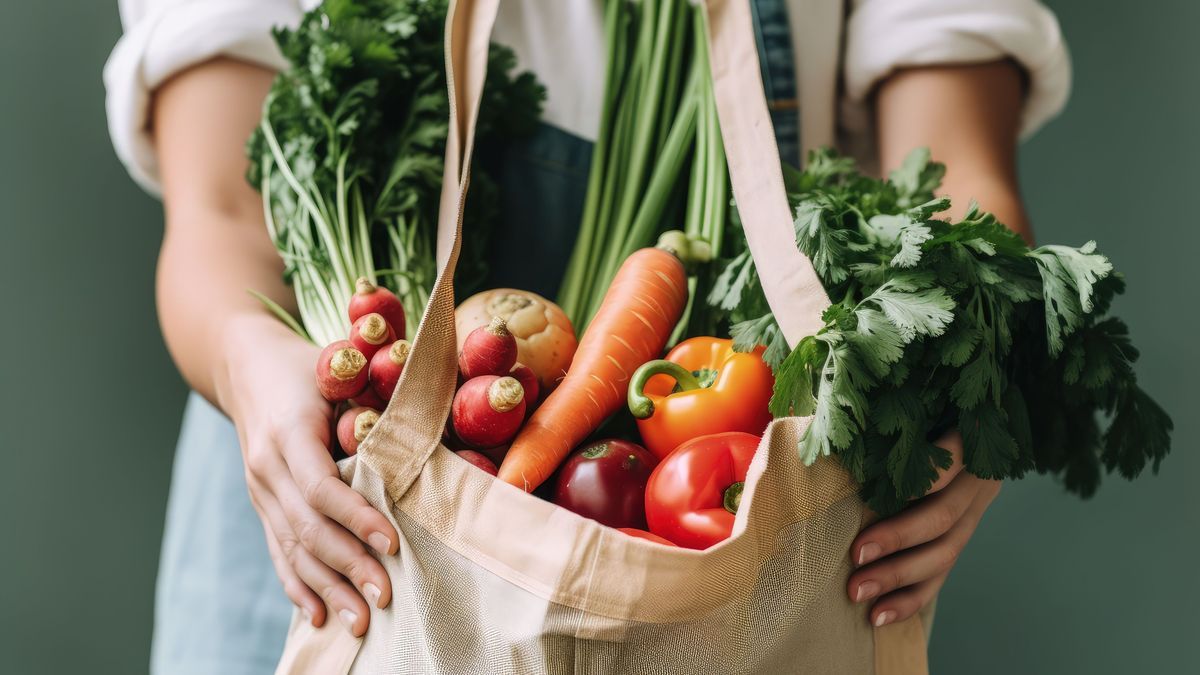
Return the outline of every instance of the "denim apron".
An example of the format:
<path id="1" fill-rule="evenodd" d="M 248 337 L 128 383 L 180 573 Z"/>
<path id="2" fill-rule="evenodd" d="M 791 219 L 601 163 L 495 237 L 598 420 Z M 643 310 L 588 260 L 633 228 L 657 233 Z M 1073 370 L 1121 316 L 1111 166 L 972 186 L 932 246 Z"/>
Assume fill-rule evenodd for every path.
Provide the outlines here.
<path id="1" fill-rule="evenodd" d="M 157 584 L 150 672 L 160 675 L 266 675 L 274 672 L 293 610 L 275 574 L 265 543 L 261 523 L 249 501 L 238 438 L 231 422 L 197 394 L 190 395 L 175 456 Z M 492 236 L 493 261 L 486 286 L 526 288 L 553 298 L 571 250 L 582 209 L 591 155 L 591 143 L 544 124 L 534 136 L 507 147 L 493 175 L 500 175 L 503 220 Z M 799 165 L 799 119 L 789 30 L 784 0 L 752 0 L 752 8 L 758 38 L 763 77 L 782 160 Z"/>

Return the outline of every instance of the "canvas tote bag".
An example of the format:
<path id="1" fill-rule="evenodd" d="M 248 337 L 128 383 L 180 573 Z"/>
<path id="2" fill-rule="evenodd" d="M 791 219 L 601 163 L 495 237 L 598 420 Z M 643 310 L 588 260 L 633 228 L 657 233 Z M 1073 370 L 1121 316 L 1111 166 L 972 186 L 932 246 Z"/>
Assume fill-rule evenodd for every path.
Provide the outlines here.
<path id="1" fill-rule="evenodd" d="M 484 78 L 489 38 L 499 0 L 451 1 L 446 43 L 451 115 L 437 245 L 439 274 L 402 378 L 382 418 L 355 455 L 341 464 L 343 478 L 392 521 L 400 535 L 399 553 L 382 559 L 394 589 L 390 607 L 372 612 L 367 636 L 355 639 L 335 620 L 316 630 L 296 613 L 277 673 L 322 675 L 424 673 L 538 674 L 545 673 L 777 673 L 925 675 L 927 634 L 921 617 L 872 629 L 863 606 L 850 603 L 846 594 L 850 543 L 869 516 L 848 474 L 830 457 L 804 467 L 795 447 L 809 419 L 777 419 L 768 429 L 752 463 L 732 538 L 706 551 L 666 547 L 628 536 L 528 494 L 473 467 L 439 444 L 456 385 L 456 349 L 452 277 L 458 254 L 475 123 Z M 816 330 L 828 299 L 810 263 L 797 249 L 761 81 L 747 0 L 708 0 L 711 58 L 716 96 L 735 198 L 770 303 L 790 343 Z"/>

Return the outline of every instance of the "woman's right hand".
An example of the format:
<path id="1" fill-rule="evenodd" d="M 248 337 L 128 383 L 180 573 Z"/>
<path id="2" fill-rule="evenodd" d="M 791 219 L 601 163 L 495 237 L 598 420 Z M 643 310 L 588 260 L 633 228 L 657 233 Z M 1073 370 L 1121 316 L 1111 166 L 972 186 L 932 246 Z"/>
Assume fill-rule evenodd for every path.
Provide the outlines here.
<path id="1" fill-rule="evenodd" d="M 259 313 L 230 320 L 221 343 L 225 368 L 214 378 L 220 405 L 233 420 L 239 433 L 251 501 L 262 520 L 271 557 L 288 596 L 309 618 L 315 627 L 325 623 L 327 607 L 353 635 L 360 636 L 366 631 L 370 614 L 367 602 L 383 609 L 391 600 L 391 587 L 384 568 L 365 548 L 369 546 L 383 556 L 396 552 L 399 536 L 388 520 L 355 491 L 342 482 L 330 452 L 333 407 L 318 394 L 314 375 L 319 349 L 298 337 L 274 318 Z"/>

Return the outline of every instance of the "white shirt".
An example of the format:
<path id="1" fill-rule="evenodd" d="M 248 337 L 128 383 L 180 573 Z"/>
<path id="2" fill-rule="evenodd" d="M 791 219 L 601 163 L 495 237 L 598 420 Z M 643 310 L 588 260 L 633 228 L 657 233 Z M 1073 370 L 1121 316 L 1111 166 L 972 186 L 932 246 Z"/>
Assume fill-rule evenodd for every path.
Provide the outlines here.
<path id="1" fill-rule="evenodd" d="M 1055 16 L 1037 0 L 787 0 L 801 115 L 801 143 L 805 149 L 836 144 L 870 162 L 870 123 L 864 103 L 875 85 L 897 68 L 935 64 L 981 62 L 1010 57 L 1028 72 L 1030 86 L 1023 113 L 1022 136 L 1027 136 L 1063 109 L 1069 92 L 1071 72 L 1068 55 Z M 279 69 L 286 65 L 269 34 L 272 26 L 297 24 L 304 10 L 317 4 L 317 0 L 119 0 L 124 32 L 104 69 L 109 128 L 117 154 L 137 182 L 151 192 L 158 193 L 158 171 L 152 138 L 146 128 L 149 94 L 173 74 L 215 56 L 224 55 Z M 593 140 L 598 130 L 605 67 L 602 22 L 602 0 L 505 0 L 501 6 L 493 38 L 515 50 L 520 68 L 532 70 L 548 90 L 543 120 L 581 137 Z"/>

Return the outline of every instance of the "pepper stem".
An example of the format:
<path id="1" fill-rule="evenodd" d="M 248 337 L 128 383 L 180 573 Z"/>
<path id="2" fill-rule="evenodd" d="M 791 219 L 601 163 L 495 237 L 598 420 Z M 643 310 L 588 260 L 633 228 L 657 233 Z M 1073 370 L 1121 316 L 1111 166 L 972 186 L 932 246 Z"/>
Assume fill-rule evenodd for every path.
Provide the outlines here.
<path id="1" fill-rule="evenodd" d="M 726 510 L 732 514 L 736 514 L 739 508 L 744 488 L 744 482 L 739 481 L 732 484 L 725 491 L 723 497 L 723 505 Z"/>
<path id="2" fill-rule="evenodd" d="M 674 362 L 662 359 L 647 362 L 637 369 L 631 379 L 628 391 L 627 400 L 630 412 L 636 419 L 646 419 L 652 416 L 654 412 L 654 405 L 652 400 L 644 393 L 644 389 L 649 379 L 658 374 L 664 374 L 676 379 L 678 390 L 685 391 L 703 388 L 702 384 L 692 372 Z"/>

